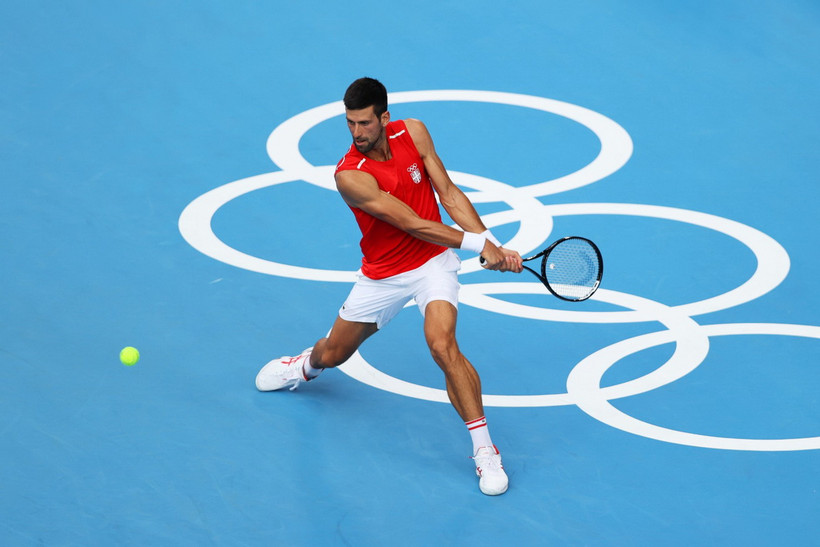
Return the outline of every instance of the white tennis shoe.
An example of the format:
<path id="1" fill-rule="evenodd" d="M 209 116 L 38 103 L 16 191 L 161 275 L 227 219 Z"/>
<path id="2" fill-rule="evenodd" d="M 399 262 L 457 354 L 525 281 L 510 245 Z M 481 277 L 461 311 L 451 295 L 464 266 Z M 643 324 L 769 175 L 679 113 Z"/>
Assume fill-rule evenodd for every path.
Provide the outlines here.
<path id="1" fill-rule="evenodd" d="M 490 496 L 503 494 L 508 488 L 508 478 L 504 470 L 500 453 L 494 445 L 479 448 L 473 457 L 476 468 L 476 474 L 480 477 L 479 486 L 482 493 Z"/>
<path id="2" fill-rule="evenodd" d="M 278 390 L 289 387 L 291 392 L 296 390 L 300 383 L 304 381 L 309 381 L 304 372 L 304 366 L 311 353 L 312 348 L 308 348 L 299 355 L 295 357 L 285 356 L 273 360 L 266 364 L 259 372 L 256 378 L 256 386 L 259 391 L 271 391 Z"/>

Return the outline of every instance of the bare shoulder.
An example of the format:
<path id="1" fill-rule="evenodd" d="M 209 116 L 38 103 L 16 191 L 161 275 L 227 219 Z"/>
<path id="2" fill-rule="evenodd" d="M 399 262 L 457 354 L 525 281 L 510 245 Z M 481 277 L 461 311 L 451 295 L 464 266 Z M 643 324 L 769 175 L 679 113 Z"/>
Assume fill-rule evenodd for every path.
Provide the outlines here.
<path id="1" fill-rule="evenodd" d="M 421 120 L 410 118 L 404 119 L 408 132 L 422 157 L 433 150 L 432 143 L 432 138 L 425 124 Z"/>
<path id="2" fill-rule="evenodd" d="M 348 189 L 352 190 L 358 187 L 367 186 L 371 184 L 376 184 L 376 179 L 370 174 L 366 172 L 353 169 L 338 171 L 335 175 L 336 186 L 339 190 Z"/>
<path id="3" fill-rule="evenodd" d="M 420 120 L 412 118 L 408 118 L 404 120 L 404 121 L 408 131 L 415 141 L 416 136 L 421 137 L 431 138 L 427 129 L 424 123 Z"/>
<path id="4" fill-rule="evenodd" d="M 336 173 L 335 178 L 336 186 L 345 201 L 349 204 L 355 206 L 362 201 L 372 197 L 374 192 L 378 192 L 378 185 L 376 180 L 371 174 L 357 170 L 344 170 Z"/>

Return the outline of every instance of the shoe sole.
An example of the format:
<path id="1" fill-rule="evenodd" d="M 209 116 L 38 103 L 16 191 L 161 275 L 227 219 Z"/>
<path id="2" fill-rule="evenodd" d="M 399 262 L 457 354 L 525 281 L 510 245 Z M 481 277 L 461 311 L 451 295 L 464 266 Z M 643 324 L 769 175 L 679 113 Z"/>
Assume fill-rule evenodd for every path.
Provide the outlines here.
<path id="1" fill-rule="evenodd" d="M 505 485 L 503 489 L 499 491 L 486 490 L 480 487 L 480 491 L 484 494 L 490 496 L 495 496 L 504 494 L 508 489 L 508 485 Z"/>

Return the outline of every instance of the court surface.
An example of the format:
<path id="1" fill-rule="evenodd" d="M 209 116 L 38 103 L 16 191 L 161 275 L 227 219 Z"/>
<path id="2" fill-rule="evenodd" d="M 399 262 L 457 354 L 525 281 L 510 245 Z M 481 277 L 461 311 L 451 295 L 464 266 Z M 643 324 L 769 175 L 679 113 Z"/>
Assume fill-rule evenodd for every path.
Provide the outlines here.
<path id="1" fill-rule="evenodd" d="M 814 2 L 537 2 L 308 3 L 6 2 L 0 9 L 0 120 L 2 299 L 0 330 L 0 544 L 12 545 L 809 545 L 820 535 L 820 352 L 818 203 L 820 80 L 820 7 Z M 569 306 L 548 295 L 532 276 L 481 272 L 473 256 L 463 253 L 458 335 L 462 349 L 481 373 L 491 435 L 502 452 L 512 486 L 505 495 L 493 499 L 478 492 L 467 430 L 445 398 L 442 376 L 424 346 L 419 311 L 409 306 L 348 363 L 293 392 L 259 393 L 254 375 L 269 359 L 301 351 L 327 332 L 349 288 L 360 258 L 354 218 L 333 188 L 332 169 L 351 142 L 339 101 L 349 82 L 363 75 L 378 77 L 391 91 L 392 117 L 424 119 L 447 166 L 499 239 L 527 254 L 563 235 L 583 235 L 598 242 L 606 261 L 602 287 L 593 301 Z M 140 348 L 141 360 L 133 368 L 120 365 L 118 351 L 129 344 Z"/>

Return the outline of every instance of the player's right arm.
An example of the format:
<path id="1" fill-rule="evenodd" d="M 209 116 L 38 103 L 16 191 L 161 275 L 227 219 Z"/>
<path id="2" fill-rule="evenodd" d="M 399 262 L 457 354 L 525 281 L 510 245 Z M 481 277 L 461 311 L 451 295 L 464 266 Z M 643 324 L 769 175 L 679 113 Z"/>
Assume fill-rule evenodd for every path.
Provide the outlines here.
<path id="1" fill-rule="evenodd" d="M 428 242 L 453 248 L 460 248 L 465 233 L 442 223 L 421 218 L 404 202 L 380 189 L 375 178 L 368 173 L 355 170 L 347 170 L 336 173 L 335 179 L 337 188 L 346 203 L 398 228 L 417 238 Z M 504 266 L 504 255 L 493 244 L 487 245 L 482 253 L 489 269 L 498 269 Z"/>
<path id="2" fill-rule="evenodd" d="M 482 233 L 487 229 L 474 207 L 462 190 L 453 182 L 436 151 L 430 134 L 423 122 L 415 119 L 406 119 L 405 123 L 408 131 L 418 152 L 422 159 L 434 189 L 439 197 L 441 204 L 453 220 L 464 230 L 475 233 Z M 481 254 L 488 264 L 491 260 L 490 256 L 495 257 L 497 252 L 506 256 L 506 264 L 486 267 L 495 270 L 521 272 L 523 268 L 521 257 L 518 252 L 500 247 L 496 247 L 492 242 L 487 241 Z"/>

